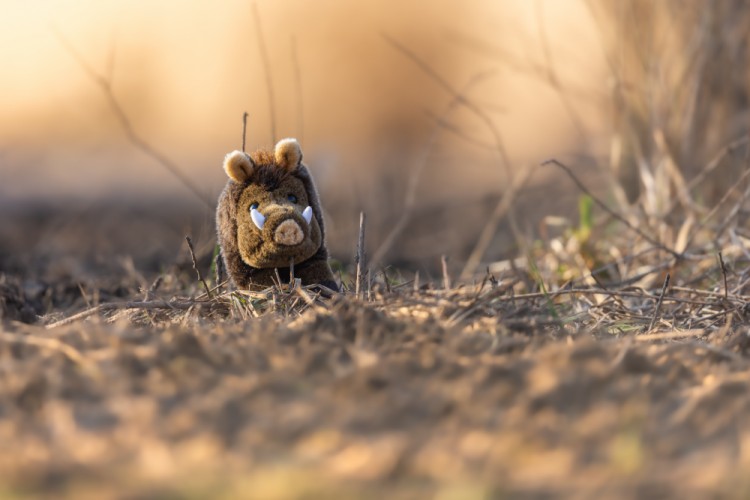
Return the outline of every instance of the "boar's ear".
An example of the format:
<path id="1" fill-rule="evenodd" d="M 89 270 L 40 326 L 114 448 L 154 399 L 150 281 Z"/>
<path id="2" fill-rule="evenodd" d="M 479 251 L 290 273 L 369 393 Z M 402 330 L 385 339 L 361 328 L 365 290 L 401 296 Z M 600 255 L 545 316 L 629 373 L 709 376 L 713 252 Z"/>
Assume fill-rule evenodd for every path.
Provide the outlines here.
<path id="1" fill-rule="evenodd" d="M 282 168 L 291 171 L 295 170 L 300 165 L 302 158 L 302 152 L 299 144 L 296 139 L 290 138 L 279 140 L 275 147 L 274 157 L 277 165 Z"/>
<path id="2" fill-rule="evenodd" d="M 234 151 L 226 155 L 223 166 L 225 171 L 229 178 L 238 183 L 244 183 L 251 175 L 255 166 L 250 156 L 243 152 L 239 151 Z"/>

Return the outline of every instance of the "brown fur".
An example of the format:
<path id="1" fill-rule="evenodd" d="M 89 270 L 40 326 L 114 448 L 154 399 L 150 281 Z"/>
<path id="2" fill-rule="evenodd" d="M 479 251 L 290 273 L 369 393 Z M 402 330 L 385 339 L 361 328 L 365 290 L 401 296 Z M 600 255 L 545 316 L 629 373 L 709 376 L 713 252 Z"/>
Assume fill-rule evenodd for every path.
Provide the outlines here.
<path id="1" fill-rule="evenodd" d="M 249 156 L 252 161 L 247 177 L 242 183 L 231 178 L 219 198 L 216 217 L 218 238 L 225 266 L 230 277 L 237 287 L 245 289 L 257 289 L 271 286 L 274 282 L 277 270 L 283 282 L 290 279 L 290 261 L 294 266 L 294 276 L 301 279 L 303 285 L 320 284 L 334 290 L 338 289 L 329 266 L 322 212 L 316 188 L 308 170 L 301 162 L 301 152 L 295 141 L 291 147 L 295 147 L 297 155 L 284 153 L 289 140 L 279 142 L 276 153 L 262 150 L 257 151 Z M 304 237 L 299 244 L 288 246 L 275 243 L 274 232 L 282 223 L 290 220 L 300 226 Z M 254 224 L 250 215 L 250 205 L 258 202 L 258 210 L 266 219 L 262 231 Z M 312 208 L 313 215 L 309 224 L 303 219 L 302 212 L 308 205 Z M 287 158 L 298 159 L 297 165 L 279 164 L 276 159 L 283 161 Z M 297 196 L 297 202 L 293 203 L 286 198 L 290 194 Z"/>

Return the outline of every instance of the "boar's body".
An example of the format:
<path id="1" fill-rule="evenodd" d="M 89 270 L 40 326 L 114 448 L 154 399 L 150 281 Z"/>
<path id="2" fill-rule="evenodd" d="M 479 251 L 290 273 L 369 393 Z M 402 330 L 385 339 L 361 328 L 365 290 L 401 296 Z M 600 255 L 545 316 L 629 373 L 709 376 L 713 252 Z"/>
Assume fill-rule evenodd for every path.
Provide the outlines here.
<path id="1" fill-rule="evenodd" d="M 277 271 L 283 283 L 288 281 L 292 272 L 305 285 L 319 284 L 334 290 L 338 288 L 328 263 L 323 216 L 317 191 L 308 169 L 301 163 L 302 155 L 300 147 L 295 139 L 284 139 L 277 144 L 274 153 L 259 150 L 251 155 L 236 150 L 225 157 L 224 168 L 230 179 L 219 198 L 216 217 L 218 239 L 225 267 L 229 276 L 239 289 L 262 289 L 274 284 Z"/>

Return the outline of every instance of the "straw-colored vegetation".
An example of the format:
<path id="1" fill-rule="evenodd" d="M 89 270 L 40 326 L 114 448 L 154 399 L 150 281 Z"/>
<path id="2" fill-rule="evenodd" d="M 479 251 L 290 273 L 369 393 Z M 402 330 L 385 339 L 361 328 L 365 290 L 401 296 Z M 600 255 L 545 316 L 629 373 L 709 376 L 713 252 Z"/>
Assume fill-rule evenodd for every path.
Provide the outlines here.
<path id="1" fill-rule="evenodd" d="M 344 291 L 330 298 L 293 280 L 256 293 L 236 290 L 214 273 L 213 245 L 186 247 L 176 266 L 145 276 L 131 262 L 108 263 L 109 276 L 81 284 L 52 269 L 52 255 L 0 274 L 0 496 L 140 496 L 235 497 L 481 498 L 519 494 L 615 497 L 748 497 L 750 457 L 750 310 L 750 244 L 747 224 L 748 78 L 746 36 L 750 13 L 740 2 L 592 2 L 588 4 L 600 27 L 613 78 L 611 107 L 616 112 L 610 163 L 600 165 L 614 181 L 609 192 L 597 195 L 566 162 L 552 160 L 544 165 L 569 180 L 579 195 L 578 221 L 546 216 L 535 239 L 517 238 L 516 254 L 504 260 L 487 261 L 488 242 L 471 243 L 473 263 L 456 277 L 446 263 L 431 277 L 381 264 L 407 224 L 399 221 L 369 267 L 360 243 L 359 264 L 337 266 Z M 483 234 L 491 241 L 500 218 L 513 215 L 510 203 L 521 183 L 512 183 Z M 448 83 L 454 106 L 464 106 L 482 120 L 482 109 Z M 548 79 L 565 98 L 565 85 L 554 75 Z M 414 57 L 408 48 L 389 40 L 403 55 Z M 503 149 L 500 135 L 491 147 Z"/>

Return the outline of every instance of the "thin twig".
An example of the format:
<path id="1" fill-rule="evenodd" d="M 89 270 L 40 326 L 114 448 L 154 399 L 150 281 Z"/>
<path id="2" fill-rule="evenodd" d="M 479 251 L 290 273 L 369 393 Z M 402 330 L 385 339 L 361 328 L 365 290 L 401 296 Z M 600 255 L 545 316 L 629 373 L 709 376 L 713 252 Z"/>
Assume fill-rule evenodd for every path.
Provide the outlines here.
<path id="1" fill-rule="evenodd" d="M 78 282 L 77 285 L 82 297 L 86 303 L 87 307 L 91 307 L 91 302 L 89 299 L 88 295 L 85 291 L 83 287 L 82 283 Z"/>
<path id="2" fill-rule="evenodd" d="M 242 130 L 242 152 L 246 152 L 246 137 L 247 123 L 248 113 L 246 110 L 243 114 L 242 121 L 243 125 Z"/>
<path id="3" fill-rule="evenodd" d="M 205 204 L 212 211 L 214 207 L 214 201 L 205 196 L 197 186 L 178 165 L 169 159 L 143 139 L 135 130 L 129 118 L 114 95 L 111 80 L 94 71 L 66 38 L 62 34 L 59 30 L 53 28 L 54 33 L 63 47 L 75 60 L 84 71 L 103 92 L 109 105 L 127 138 L 134 146 L 166 169 L 174 176 L 189 190 Z"/>
<path id="4" fill-rule="evenodd" d="M 591 197 L 594 202 L 610 215 L 627 226 L 630 229 L 642 237 L 648 242 L 669 253 L 676 258 L 680 259 L 683 255 L 668 247 L 658 241 L 642 231 L 638 228 L 630 223 L 626 218 L 610 208 L 596 196 L 588 190 L 567 165 L 553 158 L 542 162 L 542 166 L 552 164 L 557 166 L 563 170 L 573 181 L 583 193 Z"/>
<path id="5" fill-rule="evenodd" d="M 687 190 L 690 191 L 706 179 L 714 170 L 720 166 L 725 158 L 739 148 L 747 144 L 750 140 L 750 136 L 745 135 L 725 145 L 711 161 L 709 161 L 704 169 L 687 183 Z M 668 216 L 679 204 L 679 200 L 675 200 L 672 204 L 666 211 L 664 216 Z"/>
<path id="6" fill-rule="evenodd" d="M 441 262 L 443 277 L 443 285 L 445 290 L 451 290 L 451 281 L 450 276 L 448 270 L 447 259 L 445 255 L 441 255 Z"/>
<path id="7" fill-rule="evenodd" d="M 750 197 L 750 184 L 748 184 L 741 197 L 734 205 L 728 214 L 724 217 L 723 221 L 715 231 L 714 238 L 718 239 L 723 233 L 729 225 L 729 224 L 733 222 L 745 201 Z M 746 169 L 738 182 L 745 179 L 750 169 Z"/>
<path id="8" fill-rule="evenodd" d="M 409 59 L 434 81 L 454 98 L 457 102 L 476 116 L 479 120 L 483 122 L 493 137 L 496 146 L 496 150 L 502 162 L 509 186 L 515 185 L 515 173 L 511 167 L 510 158 L 499 130 L 490 116 L 472 100 L 457 90 L 415 53 L 389 35 L 382 33 L 383 38 L 393 47 Z M 515 211 L 511 202 L 504 211 L 500 205 L 504 204 L 504 199 L 501 199 L 494 213 L 507 212 L 511 230 L 518 246 L 523 247 L 522 239 L 515 221 Z M 477 253 L 482 241 L 478 241 L 475 249 Z M 501 217 L 497 217 L 494 222 L 495 226 Z M 491 231 L 485 230 L 480 238 L 486 233 Z M 492 228 L 493 235 L 496 228 Z"/>
<path id="9" fill-rule="evenodd" d="M 426 116 L 432 120 L 436 124 L 440 126 L 444 130 L 448 132 L 468 143 L 481 148 L 495 151 L 496 147 L 494 144 L 484 140 L 479 139 L 466 132 L 458 126 L 452 123 L 429 110 L 425 111 Z"/>
<path id="10" fill-rule="evenodd" d="M 653 329 L 658 317 L 669 283 L 671 274 L 667 273 L 654 311 L 653 316 L 649 325 L 647 331 L 651 331 Z"/>
<path id="11" fill-rule="evenodd" d="M 730 197 L 737 190 L 741 184 L 750 174 L 750 170 L 746 169 L 735 182 L 728 189 L 722 197 L 692 230 L 690 235 L 688 236 L 686 246 L 691 244 L 693 240 L 713 217 Z M 728 213 L 723 217 L 723 221 L 715 231 L 714 238 L 719 238 L 723 233 L 727 226 L 732 222 L 739 211 L 742 205 L 750 195 L 750 185 L 749 185 Z"/>
<path id="12" fill-rule="evenodd" d="M 261 55 L 263 68 L 265 76 L 269 107 L 270 116 L 271 134 L 272 142 L 276 144 L 276 123 L 275 104 L 273 84 L 271 74 L 269 58 L 263 34 L 261 20 L 257 4 L 253 2 L 253 12 L 258 45 Z"/>
<path id="13" fill-rule="evenodd" d="M 378 265 L 387 254 L 410 220 L 415 206 L 417 189 L 421 175 L 440 136 L 442 125 L 440 121 L 433 129 L 423 147 L 420 156 L 411 172 L 408 182 L 403 206 L 399 218 L 374 253 L 371 261 L 372 265 Z M 494 71 L 477 74 L 473 76 L 461 90 L 461 95 L 465 95 L 471 88 L 493 75 Z M 443 118 L 447 117 L 459 105 L 459 101 L 455 96 L 443 111 Z"/>
<path id="14" fill-rule="evenodd" d="M 492 135 L 501 158 L 507 174 L 511 177 L 513 173 L 510 170 L 510 160 L 503 140 L 497 128 L 489 115 L 472 101 L 459 91 L 457 90 L 416 54 L 411 50 L 389 35 L 381 32 L 381 36 L 393 47 L 404 55 L 454 98 L 458 103 L 470 111 L 483 121 Z"/>
<path id="15" fill-rule="evenodd" d="M 211 288 L 211 293 L 213 293 L 220 294 L 219 289 L 225 285 L 230 282 L 227 280 L 225 280 Z M 195 298 L 196 301 L 201 302 L 205 302 L 208 297 L 205 293 L 202 293 Z M 216 299 L 216 295 L 212 298 Z"/>
<path id="16" fill-rule="evenodd" d="M 310 297 L 307 292 L 300 287 L 294 287 L 293 290 L 296 293 L 303 299 L 308 306 L 314 306 L 315 304 L 315 300 L 311 298 Z"/>
<path id="17" fill-rule="evenodd" d="M 608 283 L 608 288 L 618 288 L 627 287 L 639 282 L 648 276 L 662 271 L 671 267 L 672 267 L 672 262 L 660 262 L 660 263 L 642 272 L 630 277 L 614 283 Z"/>
<path id="18" fill-rule="evenodd" d="M 448 38 L 450 42 L 467 49 L 483 57 L 488 57 L 495 61 L 500 61 L 506 67 L 520 74 L 524 77 L 530 77 L 549 85 L 548 72 L 548 67 L 543 63 L 526 59 L 522 60 L 501 46 L 492 44 L 484 40 L 456 31 L 448 31 Z M 592 88 L 572 82 L 566 82 L 565 87 L 566 93 L 576 98 L 597 104 L 601 103 L 610 98 L 609 94 L 597 88 Z"/>
<path id="19" fill-rule="evenodd" d="M 304 107 L 303 90 L 301 69 L 297 51 L 296 37 L 292 36 L 291 41 L 291 54 L 294 73 L 295 85 L 297 97 L 297 117 L 298 121 L 297 132 L 297 137 L 300 143 L 304 143 Z"/>
<path id="20" fill-rule="evenodd" d="M 228 280 L 224 280 L 215 286 L 211 288 L 211 293 L 215 292 L 219 293 L 218 291 L 224 286 L 228 284 Z M 204 302 L 206 301 L 204 300 L 208 298 L 204 293 L 195 298 L 196 301 L 200 301 Z M 215 296 L 214 299 L 216 298 Z"/>
<path id="21" fill-rule="evenodd" d="M 552 55 L 551 46 L 544 23 L 542 4 L 540 0 L 535 0 L 535 8 L 536 20 L 539 33 L 539 37 L 545 61 L 543 66 L 546 79 L 548 83 L 555 91 L 570 119 L 578 135 L 579 141 L 584 141 L 586 134 L 582 121 L 573 104 L 568 94 L 563 86 L 555 68 L 554 59 Z"/>
<path id="22" fill-rule="evenodd" d="M 361 290 L 363 291 L 364 278 L 366 265 L 365 247 L 364 249 L 365 241 L 365 227 L 366 217 L 364 212 L 360 212 L 359 230 L 356 255 L 355 259 L 356 267 L 355 295 L 359 298 Z"/>
<path id="23" fill-rule="evenodd" d="M 718 258 L 723 279 L 724 299 L 728 301 L 728 295 L 727 274 L 726 267 L 723 259 L 722 252 L 718 252 Z"/>
<path id="24" fill-rule="evenodd" d="M 536 166 L 522 169 L 521 174 L 512 179 L 511 184 L 501 195 L 492 213 L 483 227 L 482 231 L 471 253 L 468 258 L 460 276 L 461 280 L 468 280 L 480 264 L 482 259 L 486 252 L 496 233 L 499 222 L 512 208 L 515 197 L 519 190 L 524 187 L 535 171 Z"/>
<path id="25" fill-rule="evenodd" d="M 274 275 L 275 279 L 273 280 L 275 285 L 274 289 L 275 288 L 279 290 L 279 291 L 282 289 L 283 285 L 278 268 L 274 268 Z"/>
<path id="26" fill-rule="evenodd" d="M 163 275 L 159 275 L 153 282 L 147 290 L 145 290 L 144 297 L 143 301 L 148 301 L 153 299 L 155 293 L 161 285 L 163 281 Z"/>
<path id="27" fill-rule="evenodd" d="M 211 294 L 209 288 L 207 284 L 203 278 L 198 266 L 196 258 L 192 241 L 190 237 L 186 235 L 185 237 L 191 257 L 193 267 L 196 272 L 197 276 L 199 280 L 202 284 L 205 290 L 207 297 L 211 300 Z"/>
<path id="28" fill-rule="evenodd" d="M 202 302 L 195 300 L 169 301 L 159 300 L 161 301 L 131 301 L 120 303 L 104 303 L 45 326 L 46 329 L 51 329 L 70 324 L 80 320 L 85 319 L 96 314 L 118 310 L 133 309 L 139 309 L 152 310 L 156 309 L 185 310 Z"/>

